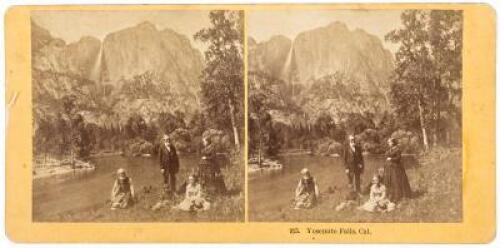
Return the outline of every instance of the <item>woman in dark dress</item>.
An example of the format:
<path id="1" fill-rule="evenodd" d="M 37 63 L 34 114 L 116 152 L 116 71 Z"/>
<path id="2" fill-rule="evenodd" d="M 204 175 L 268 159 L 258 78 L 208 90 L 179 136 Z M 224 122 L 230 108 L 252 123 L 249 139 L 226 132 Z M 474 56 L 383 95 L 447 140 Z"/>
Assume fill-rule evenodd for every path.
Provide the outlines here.
<path id="1" fill-rule="evenodd" d="M 403 198 L 411 198 L 411 190 L 409 182 L 403 165 L 401 159 L 401 151 L 395 139 L 392 138 L 388 140 L 389 149 L 386 153 L 387 158 L 387 162 L 384 169 L 384 183 L 386 187 L 387 191 L 388 199 L 392 202 L 397 203 Z"/>
<path id="2" fill-rule="evenodd" d="M 216 160 L 216 150 L 215 146 L 208 137 L 204 137 L 202 141 L 204 146 L 201 152 L 202 156 L 199 164 L 198 175 L 201 184 L 204 189 L 206 189 L 207 193 L 211 195 L 225 193 L 226 190 L 223 178 L 220 168 Z"/>

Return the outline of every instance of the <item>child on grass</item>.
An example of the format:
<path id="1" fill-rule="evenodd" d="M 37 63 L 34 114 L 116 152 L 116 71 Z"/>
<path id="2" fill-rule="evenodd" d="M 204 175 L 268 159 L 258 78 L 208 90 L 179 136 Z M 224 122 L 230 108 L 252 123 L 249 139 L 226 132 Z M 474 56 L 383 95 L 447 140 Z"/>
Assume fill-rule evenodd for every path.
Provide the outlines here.
<path id="1" fill-rule="evenodd" d="M 360 210 L 371 212 L 379 211 L 380 212 L 388 212 L 394 210 L 395 205 L 388 200 L 386 196 L 386 187 L 382 184 L 379 176 L 375 175 L 372 180 L 372 185 L 370 191 L 370 198 L 366 203 L 359 207 Z"/>
<path id="2" fill-rule="evenodd" d="M 294 209 L 298 209 L 311 208 L 316 204 L 319 193 L 319 189 L 315 179 L 311 175 L 308 169 L 305 168 L 301 171 L 302 177 L 299 181 L 295 191 Z"/>
<path id="3" fill-rule="evenodd" d="M 185 198 L 177 207 L 179 209 L 185 211 L 197 211 L 208 210 L 210 207 L 210 203 L 203 197 L 201 184 L 197 182 L 197 180 L 192 174 L 188 179 L 188 184 L 186 185 Z"/>
<path id="4" fill-rule="evenodd" d="M 114 183 L 111 195 L 111 210 L 114 210 L 118 208 L 122 209 L 126 208 L 132 204 L 135 196 L 134 188 L 132 183 L 132 179 L 127 176 L 126 172 L 123 168 L 119 168 L 117 172 L 117 178 Z"/>

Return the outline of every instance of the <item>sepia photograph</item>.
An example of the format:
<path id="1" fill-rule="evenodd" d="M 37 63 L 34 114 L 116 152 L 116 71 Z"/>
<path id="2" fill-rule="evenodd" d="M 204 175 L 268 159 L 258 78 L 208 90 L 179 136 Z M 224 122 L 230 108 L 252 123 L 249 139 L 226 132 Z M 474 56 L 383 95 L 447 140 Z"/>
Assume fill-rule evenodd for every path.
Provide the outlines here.
<path id="1" fill-rule="evenodd" d="M 247 12 L 248 54 L 248 126 L 249 138 L 248 175 L 249 220 L 260 222 L 320 222 L 363 223 L 372 222 L 423 223 L 462 222 L 462 39 L 463 19 L 461 10 L 312 10 L 285 9 L 281 10 L 254 10 Z"/>
<path id="2" fill-rule="evenodd" d="M 497 11 L 487 3 L 341 3 L 308 4 L 119 4 L 13 5 L 4 10 L 5 87 L 5 235 L 9 243 L 213 243 L 323 244 L 488 243 L 496 238 L 496 138 L 495 134 Z"/>
<path id="3" fill-rule="evenodd" d="M 244 222 L 245 183 L 244 146 L 244 11 L 214 10 L 165 10 L 101 11 L 41 10 L 31 12 L 31 59 L 33 128 L 32 217 L 33 222 Z"/>

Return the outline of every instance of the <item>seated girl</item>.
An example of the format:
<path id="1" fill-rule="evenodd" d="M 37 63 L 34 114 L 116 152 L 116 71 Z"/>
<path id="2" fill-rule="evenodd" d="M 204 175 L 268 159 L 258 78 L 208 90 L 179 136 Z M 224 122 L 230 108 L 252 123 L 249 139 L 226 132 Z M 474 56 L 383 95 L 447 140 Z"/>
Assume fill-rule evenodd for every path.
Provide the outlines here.
<path id="1" fill-rule="evenodd" d="M 301 172 L 302 176 L 298 183 L 297 187 L 295 191 L 295 196 L 294 207 L 295 209 L 312 208 L 316 204 L 319 193 L 319 189 L 315 179 L 311 175 L 308 169 L 304 168 Z"/>
<path id="2" fill-rule="evenodd" d="M 117 172 L 117 179 L 115 180 L 111 195 L 111 210 L 114 210 L 118 208 L 124 209 L 131 205 L 135 196 L 134 188 L 132 183 L 132 179 L 127 176 L 126 172 L 123 168 L 119 168 Z"/>
<path id="3" fill-rule="evenodd" d="M 378 211 L 383 212 L 390 211 L 394 210 L 395 205 L 389 201 L 386 197 L 386 188 L 380 181 L 380 177 L 377 175 L 375 175 L 372 180 L 372 185 L 370 189 L 370 199 L 363 205 L 359 207 L 360 210 L 364 210 L 370 212 Z"/>
<path id="4" fill-rule="evenodd" d="M 208 210 L 210 207 L 210 203 L 203 198 L 202 189 L 200 183 L 198 183 L 192 174 L 188 179 L 188 184 L 186 185 L 185 198 L 178 206 L 177 208 L 184 211 L 195 211 Z"/>
<path id="5" fill-rule="evenodd" d="M 363 195 L 369 195 L 370 193 L 371 188 L 373 184 L 373 182 L 369 182 L 366 186 L 363 187 L 362 192 Z M 377 174 L 379 178 L 379 181 L 382 182 L 384 181 L 384 169 L 385 168 L 381 167 L 377 169 Z"/>

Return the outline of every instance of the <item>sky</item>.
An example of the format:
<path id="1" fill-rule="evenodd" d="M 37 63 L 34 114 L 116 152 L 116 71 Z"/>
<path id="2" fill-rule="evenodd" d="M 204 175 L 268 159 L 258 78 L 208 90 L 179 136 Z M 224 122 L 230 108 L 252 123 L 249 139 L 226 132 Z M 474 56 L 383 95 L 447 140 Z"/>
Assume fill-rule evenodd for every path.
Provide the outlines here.
<path id="1" fill-rule="evenodd" d="M 77 41 L 83 36 L 92 36 L 101 40 L 109 33 L 133 26 L 145 21 L 155 24 L 156 28 L 160 30 L 169 28 L 179 33 L 187 36 L 190 40 L 193 46 L 203 52 L 207 46 L 200 42 L 193 40 L 193 35 L 201 29 L 209 25 L 208 11 L 202 10 L 191 10 L 187 11 L 179 10 L 171 10 L 169 11 L 33 11 L 31 17 L 34 22 L 48 30 L 54 37 L 64 39 L 68 44 Z"/>
<path id="2" fill-rule="evenodd" d="M 83 36 L 92 36 L 102 40 L 106 34 L 139 24 L 145 21 L 153 23 L 159 29 L 169 28 L 188 37 L 194 47 L 203 52 L 208 45 L 193 40 L 193 35 L 199 30 L 209 25 L 208 10 L 171 10 L 169 11 L 36 11 L 32 12 L 32 20 L 41 26 L 49 30 L 52 36 L 63 39 L 68 43 L 77 41 Z M 344 22 L 350 29 L 360 28 L 380 38 L 386 48 L 394 53 L 399 46 L 384 41 L 384 37 L 386 33 L 400 26 L 400 10 L 264 10 L 247 10 L 248 34 L 259 42 L 267 40 L 274 35 L 283 35 L 292 39 L 300 32 L 324 26 L 336 21 Z"/>
<path id="3" fill-rule="evenodd" d="M 264 10 L 255 10 L 247 12 L 247 28 L 248 35 L 252 37 L 258 42 L 269 40 L 273 35 L 283 35 L 293 40 L 300 32 L 320 27 L 326 26 L 335 21 L 340 21 L 345 23 L 350 30 L 360 28 L 380 38 L 386 48 L 394 54 L 398 47 L 396 44 L 385 42 L 384 37 L 387 33 L 401 25 L 400 18 L 401 10 Z"/>

